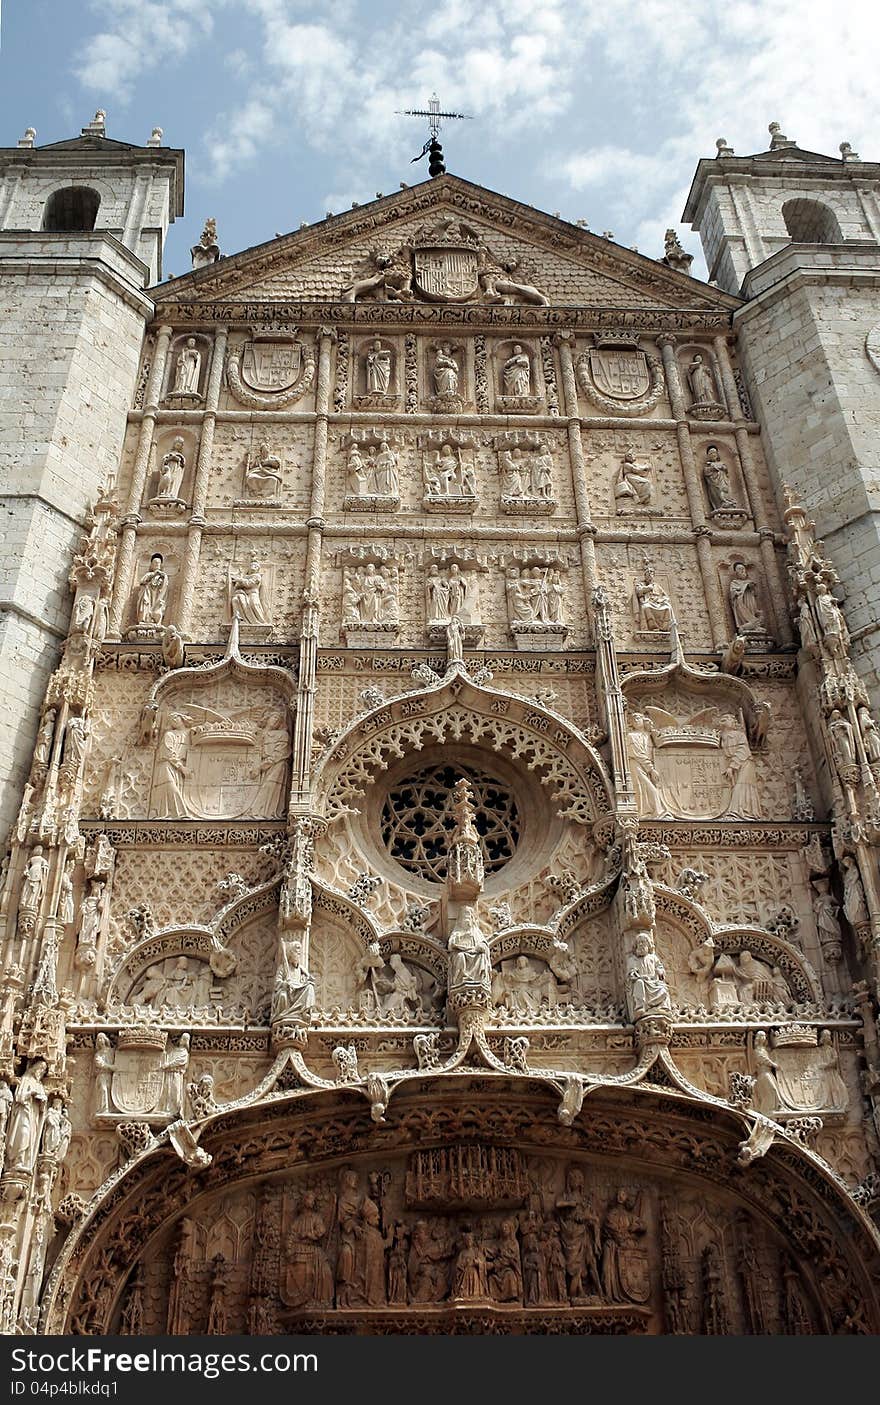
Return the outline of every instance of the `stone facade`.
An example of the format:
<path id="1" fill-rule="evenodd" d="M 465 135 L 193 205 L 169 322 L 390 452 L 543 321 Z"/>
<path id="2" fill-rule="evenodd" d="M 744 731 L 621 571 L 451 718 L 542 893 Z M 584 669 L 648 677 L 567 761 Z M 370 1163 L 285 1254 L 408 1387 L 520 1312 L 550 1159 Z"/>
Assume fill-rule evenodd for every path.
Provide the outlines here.
<path id="1" fill-rule="evenodd" d="M 69 570 L 71 612 L 60 661 L 43 692 L 23 793 L 17 793 L 2 890 L 0 1300 L 3 1330 L 193 1334 L 306 1332 L 791 1334 L 877 1332 L 878 1231 L 880 738 L 835 595 L 839 577 L 795 496 L 777 502 L 761 426 L 745 396 L 735 322 L 748 314 L 739 297 L 690 278 L 669 239 L 665 261 L 650 260 L 450 175 L 224 260 L 209 221 L 188 275 L 149 290 L 153 309 L 119 414 L 123 426 L 112 481 L 94 495 Z"/>

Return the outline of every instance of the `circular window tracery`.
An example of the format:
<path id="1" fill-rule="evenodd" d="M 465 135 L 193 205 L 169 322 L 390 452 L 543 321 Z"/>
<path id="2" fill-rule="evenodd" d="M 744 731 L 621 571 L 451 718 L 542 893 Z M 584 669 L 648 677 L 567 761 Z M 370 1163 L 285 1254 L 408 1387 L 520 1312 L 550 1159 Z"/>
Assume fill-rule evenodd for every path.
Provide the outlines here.
<path id="1" fill-rule="evenodd" d="M 496 778 L 471 766 L 459 763 L 429 766 L 402 779 L 387 793 L 381 812 L 381 833 L 387 852 L 399 865 L 429 882 L 442 882 L 446 879 L 448 846 L 455 823 L 452 810 L 453 785 L 463 776 L 468 780 L 473 796 L 476 828 L 480 836 L 486 874 L 496 873 L 513 858 L 520 836 L 520 815 L 512 790 Z"/>

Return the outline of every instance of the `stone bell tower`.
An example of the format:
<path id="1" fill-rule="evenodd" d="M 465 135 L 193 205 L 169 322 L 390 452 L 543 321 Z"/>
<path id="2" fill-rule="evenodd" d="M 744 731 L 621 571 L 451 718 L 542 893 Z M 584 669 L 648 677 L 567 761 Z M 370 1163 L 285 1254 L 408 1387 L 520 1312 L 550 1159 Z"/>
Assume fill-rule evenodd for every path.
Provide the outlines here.
<path id="1" fill-rule="evenodd" d="M 876 700 L 880 695 L 880 204 L 880 163 L 862 161 L 845 141 L 837 159 L 801 149 L 772 122 L 770 149 L 741 158 L 720 138 L 716 159 L 699 161 L 683 217 L 700 233 L 711 278 L 727 291 L 744 297 L 746 305 L 734 314 L 745 381 L 756 417 L 763 423 L 766 455 L 777 486 L 788 482 L 807 507 L 839 569 L 857 665 Z"/>
<path id="2" fill-rule="evenodd" d="M 145 328 L 154 306 L 144 290 L 162 279 L 162 249 L 169 224 L 183 212 L 183 152 L 163 146 L 161 129 L 155 129 L 144 147 L 108 139 L 103 111 L 76 138 L 39 147 L 31 127 L 14 148 L 0 148 L 0 313 L 4 348 L 0 363 L 0 494 L 4 543 L 0 597 L 0 771 L 7 780 L 0 830 L 5 831 L 23 784 L 25 765 L 33 744 L 39 704 L 66 631 L 70 605 L 65 578 L 87 506 L 118 465 L 127 412 L 132 404 Z"/>

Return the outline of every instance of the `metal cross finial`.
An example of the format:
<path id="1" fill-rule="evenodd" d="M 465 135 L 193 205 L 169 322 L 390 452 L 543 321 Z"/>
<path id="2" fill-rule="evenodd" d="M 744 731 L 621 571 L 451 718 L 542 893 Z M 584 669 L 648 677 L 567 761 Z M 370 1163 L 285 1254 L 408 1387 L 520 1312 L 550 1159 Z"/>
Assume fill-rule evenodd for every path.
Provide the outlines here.
<path id="1" fill-rule="evenodd" d="M 442 120 L 472 120 L 470 115 L 457 112 L 451 112 L 441 111 L 439 100 L 435 91 L 429 100 L 427 109 L 416 109 L 396 110 L 396 115 L 406 115 L 427 118 L 432 140 L 436 140 L 440 129 Z"/>

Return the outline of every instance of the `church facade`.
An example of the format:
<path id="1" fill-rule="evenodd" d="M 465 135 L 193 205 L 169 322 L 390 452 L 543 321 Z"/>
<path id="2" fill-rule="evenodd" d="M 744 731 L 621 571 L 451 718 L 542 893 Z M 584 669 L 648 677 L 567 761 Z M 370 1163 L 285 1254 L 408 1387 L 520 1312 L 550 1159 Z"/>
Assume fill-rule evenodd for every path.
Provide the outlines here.
<path id="1" fill-rule="evenodd" d="M 803 152 L 776 130 L 768 153 L 700 163 L 689 203 L 715 282 L 697 281 L 673 232 L 657 261 L 449 174 L 226 258 L 209 220 L 187 275 L 161 283 L 161 244 L 182 203 L 182 152 L 110 141 L 101 113 L 76 141 L 0 152 L 0 295 L 15 335 L 0 431 L 11 534 L 2 660 L 9 829 L 0 903 L 0 1324 L 4 1333 L 845 1334 L 880 1331 L 880 735 L 876 720 L 871 455 L 877 452 L 880 168 Z"/>

